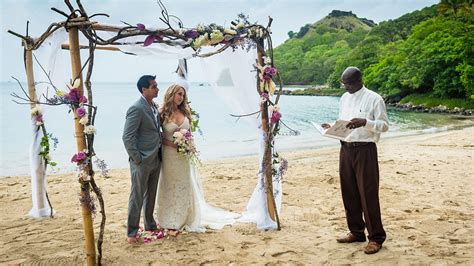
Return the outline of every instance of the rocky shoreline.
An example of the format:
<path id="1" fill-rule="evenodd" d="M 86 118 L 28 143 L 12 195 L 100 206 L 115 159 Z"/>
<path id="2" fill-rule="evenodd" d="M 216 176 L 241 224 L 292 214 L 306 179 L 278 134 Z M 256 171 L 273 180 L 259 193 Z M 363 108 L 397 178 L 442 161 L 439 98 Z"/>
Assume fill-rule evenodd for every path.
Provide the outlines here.
<path id="1" fill-rule="evenodd" d="M 466 116 L 472 116 L 474 112 L 474 110 L 472 110 L 461 108 L 456 107 L 450 110 L 447 106 L 441 105 L 433 107 L 426 107 L 422 105 L 415 105 L 408 103 L 404 104 L 400 103 L 387 103 L 387 107 L 392 108 L 403 111 L 410 111 L 428 113 L 439 113 L 454 114 Z"/>
<path id="2" fill-rule="evenodd" d="M 387 103 L 387 107 L 403 111 L 408 111 L 428 113 L 437 113 L 454 114 L 466 116 L 471 116 L 474 114 L 474 110 L 456 107 L 450 110 L 447 106 L 441 105 L 433 107 L 426 107 L 422 105 L 416 105 L 409 103 L 389 102 L 391 103 Z M 340 97 L 344 92 L 344 90 L 333 89 L 329 89 L 326 87 L 311 87 L 309 88 L 298 89 L 292 90 L 282 90 L 282 95 L 301 96 L 331 96 Z"/>

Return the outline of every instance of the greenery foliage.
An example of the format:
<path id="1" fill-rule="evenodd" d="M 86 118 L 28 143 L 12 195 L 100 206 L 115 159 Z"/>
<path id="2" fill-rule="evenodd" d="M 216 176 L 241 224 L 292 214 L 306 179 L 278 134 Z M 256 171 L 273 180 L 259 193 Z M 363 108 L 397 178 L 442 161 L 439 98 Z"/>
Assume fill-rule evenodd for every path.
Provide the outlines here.
<path id="1" fill-rule="evenodd" d="M 394 20 L 385 21 L 373 27 L 350 12 L 333 11 L 330 15 L 312 25 L 304 35 L 293 33 L 291 38 L 274 50 L 275 64 L 280 68 L 284 84 L 326 84 L 334 88 L 340 88 L 340 75 L 347 66 L 358 66 L 364 73 L 364 82 L 369 88 L 378 91 L 390 101 L 398 101 L 411 94 L 423 94 L 430 99 L 465 99 L 456 102 L 465 106 L 472 102 L 474 97 L 474 17 L 472 0 L 443 0 L 438 4 L 404 15 Z"/>

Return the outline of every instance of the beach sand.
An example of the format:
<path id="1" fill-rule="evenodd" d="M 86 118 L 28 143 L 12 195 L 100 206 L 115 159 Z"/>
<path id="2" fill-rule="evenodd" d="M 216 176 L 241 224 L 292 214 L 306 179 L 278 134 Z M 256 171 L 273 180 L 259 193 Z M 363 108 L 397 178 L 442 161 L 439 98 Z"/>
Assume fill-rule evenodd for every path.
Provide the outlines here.
<path id="1" fill-rule="evenodd" d="M 316 150 L 285 152 L 280 154 L 289 160 L 289 168 L 283 183 L 283 203 L 280 215 L 282 227 L 281 231 L 259 231 L 254 224 L 239 224 L 216 231 L 184 234 L 136 246 L 126 244 L 125 237 L 128 195 L 130 185 L 128 169 L 112 170 L 110 179 L 96 178 L 103 192 L 106 204 L 107 222 L 103 250 L 105 264 L 252 264 L 280 263 L 323 264 L 474 264 L 474 128 L 461 130 L 388 139 L 383 139 L 378 145 L 381 176 L 380 189 L 382 216 L 387 238 L 381 251 L 373 255 L 366 255 L 361 251 L 365 243 L 337 244 L 334 238 L 347 232 L 344 210 L 339 188 L 337 146 Z M 82 219 L 80 213 L 78 198 L 79 186 L 73 173 L 48 176 L 48 190 L 52 204 L 57 212 L 53 219 L 34 220 L 25 216 L 31 207 L 30 190 L 30 181 L 28 177 L 10 177 L 0 179 L 0 207 L 2 236 L 0 240 L 0 264 L 84 264 Z M 242 212 L 256 184 L 257 157 L 245 157 L 206 162 L 201 170 L 206 198 L 211 204 L 238 212 Z M 96 215 L 95 232 L 97 237 L 100 215 Z"/>

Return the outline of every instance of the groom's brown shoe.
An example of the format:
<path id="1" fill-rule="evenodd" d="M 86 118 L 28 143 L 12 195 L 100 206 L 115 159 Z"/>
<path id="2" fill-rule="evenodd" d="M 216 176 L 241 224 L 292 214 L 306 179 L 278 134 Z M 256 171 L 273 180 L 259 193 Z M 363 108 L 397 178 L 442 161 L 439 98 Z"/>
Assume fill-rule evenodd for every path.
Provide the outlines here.
<path id="1" fill-rule="evenodd" d="M 374 254 L 378 252 L 382 247 L 382 245 L 377 243 L 373 241 L 369 241 L 368 245 L 364 248 L 364 253 L 369 254 Z"/>
<path id="2" fill-rule="evenodd" d="M 348 233 L 346 236 L 338 238 L 335 240 L 339 243 L 347 243 L 360 242 L 364 242 L 366 241 L 365 238 L 358 238 L 351 233 Z"/>

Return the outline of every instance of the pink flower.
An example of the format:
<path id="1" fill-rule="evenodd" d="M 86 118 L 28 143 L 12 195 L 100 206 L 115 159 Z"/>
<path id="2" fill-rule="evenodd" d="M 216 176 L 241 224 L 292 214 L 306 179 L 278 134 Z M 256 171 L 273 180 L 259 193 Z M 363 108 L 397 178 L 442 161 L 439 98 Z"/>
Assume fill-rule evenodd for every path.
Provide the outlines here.
<path id="1" fill-rule="evenodd" d="M 84 96 L 80 96 L 79 101 L 81 103 L 87 103 L 88 101 L 86 97 Z"/>
<path id="2" fill-rule="evenodd" d="M 277 111 L 274 111 L 272 114 L 271 118 L 271 122 L 272 124 L 276 124 L 280 119 L 281 117 L 281 113 Z"/>
<path id="3" fill-rule="evenodd" d="M 87 114 L 85 109 L 82 107 L 78 108 L 76 111 L 76 115 L 77 113 L 78 118 L 82 118 L 83 117 Z"/>
<path id="4" fill-rule="evenodd" d="M 71 162 L 75 162 L 77 163 L 81 162 L 87 158 L 87 156 L 85 152 L 80 152 L 78 153 L 73 155 L 72 159 L 71 157 Z"/>
<path id="5" fill-rule="evenodd" d="M 35 117 L 36 122 L 43 122 L 43 116 L 44 115 L 40 114 L 36 116 Z"/>
<path id="6" fill-rule="evenodd" d="M 138 23 L 136 26 L 137 29 L 141 30 L 145 30 L 145 25 L 141 23 Z"/>
<path id="7" fill-rule="evenodd" d="M 264 73 L 269 75 L 272 76 L 276 75 L 277 73 L 277 69 L 273 67 L 267 66 L 264 71 Z"/>

